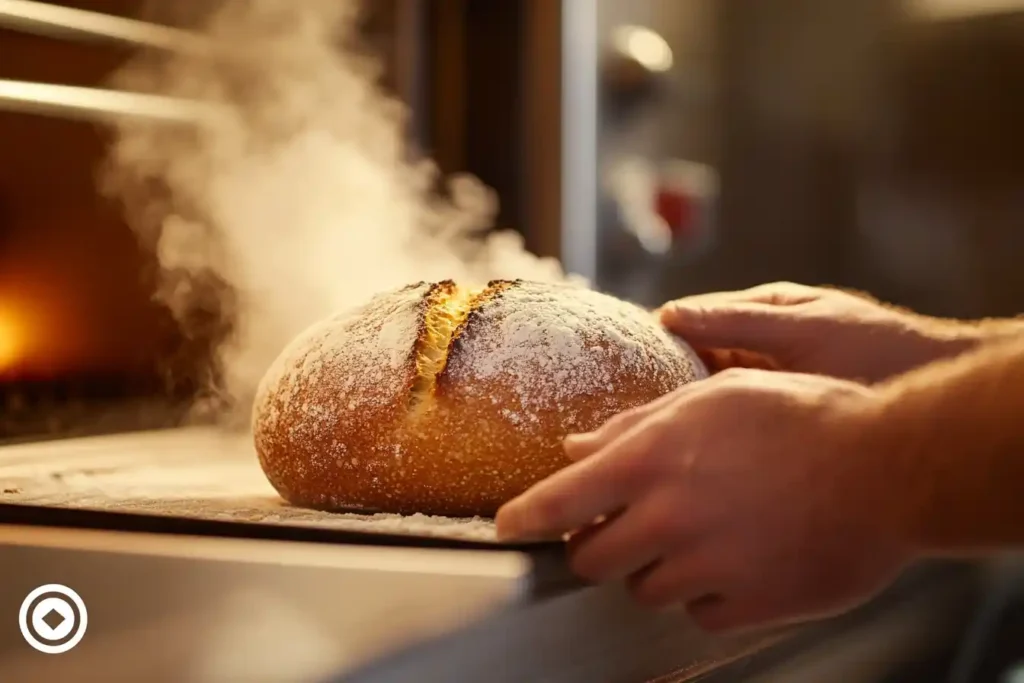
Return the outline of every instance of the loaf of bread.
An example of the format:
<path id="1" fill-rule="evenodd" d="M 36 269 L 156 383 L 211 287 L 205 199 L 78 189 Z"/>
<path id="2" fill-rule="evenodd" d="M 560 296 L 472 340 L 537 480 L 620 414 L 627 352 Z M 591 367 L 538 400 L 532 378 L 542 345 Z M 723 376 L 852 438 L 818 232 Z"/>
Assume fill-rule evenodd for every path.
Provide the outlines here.
<path id="1" fill-rule="evenodd" d="M 327 319 L 304 332 L 281 353 L 260 384 L 253 412 L 254 443 L 262 467 L 273 487 L 291 504 L 315 509 L 489 517 L 505 502 L 569 463 L 560 444 L 565 435 L 593 430 L 618 412 L 646 403 L 707 373 L 689 346 L 667 333 L 647 310 L 576 285 L 497 280 L 473 290 L 447 282 L 417 284 L 377 296 L 358 309 Z"/>

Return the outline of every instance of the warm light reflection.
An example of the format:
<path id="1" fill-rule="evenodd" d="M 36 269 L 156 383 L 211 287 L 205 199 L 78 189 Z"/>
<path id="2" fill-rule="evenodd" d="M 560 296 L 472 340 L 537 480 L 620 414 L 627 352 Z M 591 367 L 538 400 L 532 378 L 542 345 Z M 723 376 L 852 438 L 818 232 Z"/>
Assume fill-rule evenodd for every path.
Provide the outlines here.
<path id="1" fill-rule="evenodd" d="M 25 317 L 20 315 L 13 307 L 0 301 L 0 373 L 13 369 L 21 362 L 24 361 L 28 346 L 29 330 L 29 324 Z"/>
<path id="2" fill-rule="evenodd" d="M 1024 0 L 906 0 L 905 4 L 912 18 L 927 20 L 953 20 L 977 16 L 1007 13 L 1018 13 L 1024 10 Z"/>
<path id="3" fill-rule="evenodd" d="M 54 307 L 46 297 L 35 294 L 30 297 L 22 289 L 16 294 L 0 290 L 0 377 L 45 374 L 55 370 L 59 371 L 66 367 L 67 345 L 71 338 L 64 326 L 56 328 L 51 324 Z"/>
<path id="4" fill-rule="evenodd" d="M 612 42 L 616 49 L 632 58 L 651 71 L 660 72 L 668 71 L 673 66 L 673 53 L 670 47 L 663 37 L 651 29 L 637 26 L 621 26 L 616 29 L 612 37 Z"/>

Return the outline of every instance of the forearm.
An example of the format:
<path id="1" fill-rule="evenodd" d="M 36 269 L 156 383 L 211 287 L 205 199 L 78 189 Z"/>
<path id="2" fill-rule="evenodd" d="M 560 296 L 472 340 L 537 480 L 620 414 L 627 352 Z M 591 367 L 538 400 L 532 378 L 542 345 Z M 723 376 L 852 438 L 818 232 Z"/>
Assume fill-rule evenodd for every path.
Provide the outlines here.
<path id="1" fill-rule="evenodd" d="M 969 320 L 934 317 L 920 314 L 908 309 L 881 302 L 865 294 L 855 293 L 878 305 L 896 312 L 904 321 L 904 340 L 881 362 L 882 368 L 875 374 L 885 380 L 934 362 L 951 359 L 989 345 L 999 343 L 1016 338 L 1024 338 L 1024 317 Z"/>
<path id="2" fill-rule="evenodd" d="M 1006 546 L 1024 545 L 1024 336 L 1006 326 L 981 324 L 976 330 L 986 332 L 985 343 L 950 361 L 930 365 L 892 380 L 881 387 L 882 405 L 878 418 L 891 473 L 900 484 L 904 517 L 911 540 L 926 554 L 947 555 L 968 554 Z"/>
<path id="3" fill-rule="evenodd" d="M 1024 338 L 1024 316 L 1015 318 L 996 318 L 971 321 L 947 320 L 939 320 L 936 324 L 946 331 L 946 336 L 963 341 L 968 351 L 981 346 L 1011 341 L 1016 338 Z"/>
<path id="4" fill-rule="evenodd" d="M 917 360 L 906 364 L 908 369 L 922 366 L 932 362 L 951 359 L 989 345 L 998 344 L 1017 338 L 1024 338 L 1024 318 L 999 318 L 976 320 L 964 320 L 928 317 L 908 311 L 901 311 L 906 315 L 909 323 L 907 332 L 917 340 L 916 348 Z"/>

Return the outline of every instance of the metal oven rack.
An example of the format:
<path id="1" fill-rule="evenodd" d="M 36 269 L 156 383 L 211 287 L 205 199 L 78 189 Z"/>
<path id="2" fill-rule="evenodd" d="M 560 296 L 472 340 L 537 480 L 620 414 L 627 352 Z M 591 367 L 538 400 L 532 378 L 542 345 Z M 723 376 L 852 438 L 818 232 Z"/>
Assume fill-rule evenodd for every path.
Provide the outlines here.
<path id="1" fill-rule="evenodd" d="M 198 103 L 160 96 L 100 89 L 0 79 L 0 109 L 108 123 L 124 117 L 133 117 L 180 123 L 194 123 L 210 113 L 208 108 Z M 27 0 L 0 0 L 0 27 L 62 39 L 124 43 L 142 48 L 153 48 L 183 53 L 207 53 L 215 49 L 200 37 L 179 29 L 154 25 L 146 22 Z"/>

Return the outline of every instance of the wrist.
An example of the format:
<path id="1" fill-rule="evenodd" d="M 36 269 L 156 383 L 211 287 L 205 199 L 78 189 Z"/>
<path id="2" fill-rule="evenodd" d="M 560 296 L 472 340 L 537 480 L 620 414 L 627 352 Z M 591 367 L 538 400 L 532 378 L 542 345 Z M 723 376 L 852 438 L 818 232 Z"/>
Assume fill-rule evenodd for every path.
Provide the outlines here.
<path id="1" fill-rule="evenodd" d="M 960 414 L 964 411 L 956 396 L 950 395 L 938 377 L 944 369 L 959 364 L 956 355 L 967 354 L 986 343 L 981 335 L 971 333 L 960 337 L 961 343 L 974 345 L 942 362 L 896 379 L 880 388 L 874 410 L 876 417 L 869 431 L 875 448 L 886 460 L 883 471 L 890 483 L 889 494 L 892 498 L 895 529 L 908 553 L 913 557 L 948 556 L 969 534 L 961 527 L 969 515 L 962 500 L 965 489 L 973 488 L 969 473 L 961 470 L 966 450 L 970 449 L 974 429 L 966 428 Z"/>
<path id="2" fill-rule="evenodd" d="M 872 461 L 875 474 L 884 480 L 884 501 L 895 530 L 912 556 L 959 556 L 1024 542 L 1024 533 L 1019 522 L 1024 516 L 1019 483 L 1024 480 L 1024 433 L 1019 414 L 1024 384 L 1024 343 L 995 343 L 993 339 L 1019 337 L 1019 334 L 981 336 L 975 351 L 907 374 L 874 388 L 878 392 L 870 410 L 871 418 L 863 422 L 863 451 Z"/>
<path id="3" fill-rule="evenodd" d="M 916 333 L 925 340 L 925 344 L 929 346 L 934 360 L 942 360 L 956 357 L 988 345 L 1024 337 L 1024 318 L 979 320 L 973 322 L 931 318 L 921 318 L 915 326 Z"/>
<path id="4" fill-rule="evenodd" d="M 919 363 L 916 367 L 943 360 L 950 359 L 975 350 L 985 342 L 987 334 L 980 326 L 956 321 L 932 318 L 920 318 L 912 327 L 913 333 L 918 337 L 921 348 L 921 354 L 924 362 Z"/>
<path id="5" fill-rule="evenodd" d="M 929 492 L 922 477 L 922 454 L 927 452 L 925 421 L 916 416 L 907 406 L 899 405 L 892 393 L 884 390 L 874 390 L 859 400 L 848 423 L 850 438 L 857 452 L 850 454 L 857 470 L 859 505 L 868 509 L 866 516 L 874 527 L 873 532 L 882 542 L 909 561 L 926 553 Z"/>
<path id="6" fill-rule="evenodd" d="M 970 352 L 983 343 L 983 334 L 975 326 L 912 314 L 906 314 L 895 324 L 899 338 L 879 347 L 871 368 L 861 379 L 869 384 L 877 385 L 936 362 L 954 358 Z"/>

